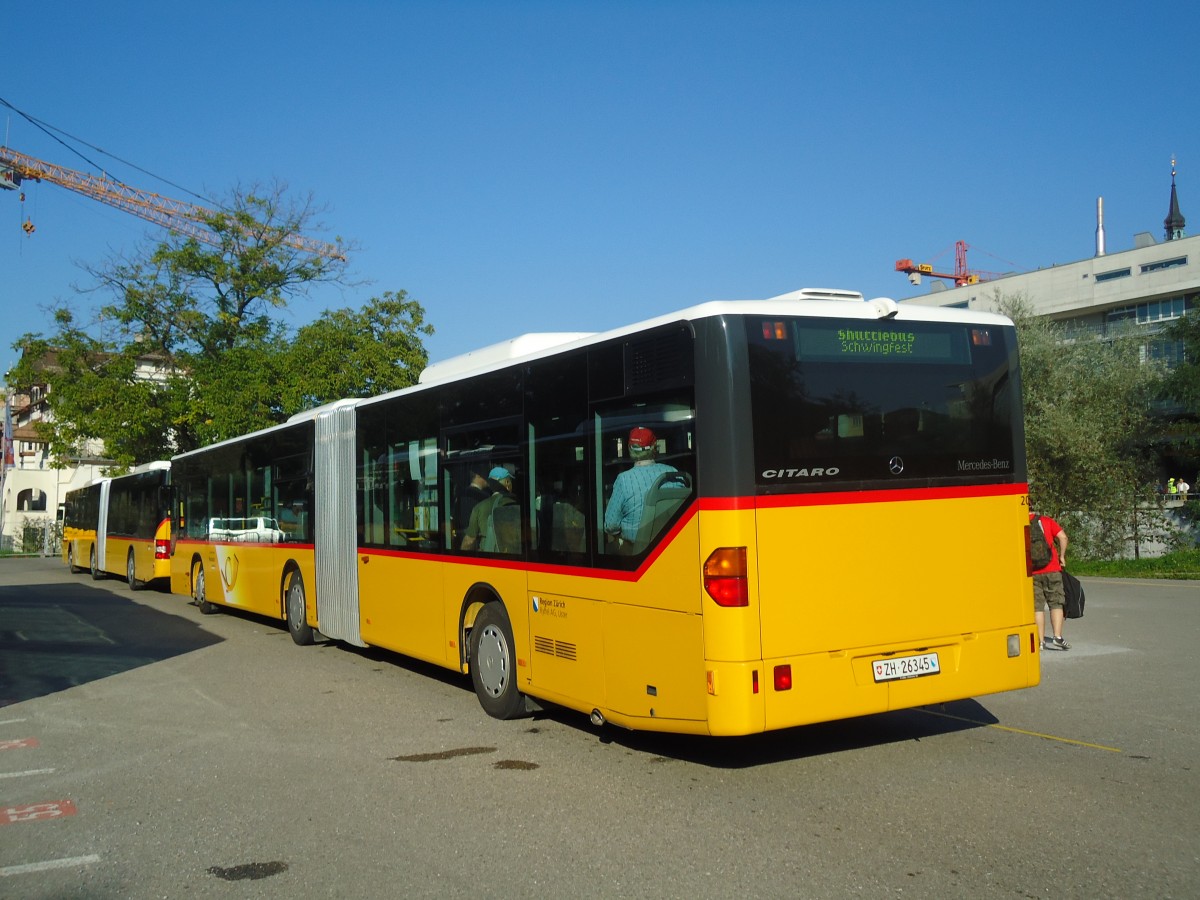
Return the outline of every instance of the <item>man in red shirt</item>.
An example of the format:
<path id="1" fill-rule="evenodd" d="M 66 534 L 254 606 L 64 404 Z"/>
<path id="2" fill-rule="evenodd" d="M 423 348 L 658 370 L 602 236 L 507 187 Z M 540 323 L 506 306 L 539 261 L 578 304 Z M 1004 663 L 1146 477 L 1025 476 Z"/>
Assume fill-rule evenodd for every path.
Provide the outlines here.
<path id="1" fill-rule="evenodd" d="M 1068 542 L 1067 532 L 1054 520 L 1044 515 L 1038 517 L 1045 539 L 1049 546 L 1051 557 L 1049 564 L 1033 572 L 1033 582 L 1035 621 L 1042 639 L 1043 650 L 1065 651 L 1071 649 L 1062 636 L 1064 616 L 1065 594 L 1062 573 Z M 1052 633 L 1051 637 L 1045 636 L 1045 611 L 1049 607 Z M 1032 523 L 1035 514 L 1031 513 L 1029 518 Z M 1035 532 L 1031 539 L 1038 540 Z"/>

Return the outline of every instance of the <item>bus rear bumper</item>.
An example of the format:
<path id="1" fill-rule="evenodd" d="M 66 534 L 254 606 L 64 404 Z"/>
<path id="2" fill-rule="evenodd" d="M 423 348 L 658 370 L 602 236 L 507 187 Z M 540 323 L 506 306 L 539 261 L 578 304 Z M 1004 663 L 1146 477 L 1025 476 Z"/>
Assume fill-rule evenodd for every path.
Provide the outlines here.
<path id="1" fill-rule="evenodd" d="M 709 732 L 714 735 L 747 734 L 885 712 L 1035 686 L 1040 682 L 1040 649 L 1033 624 L 1013 628 L 929 639 L 898 646 L 859 648 L 764 660 L 760 663 L 708 663 Z M 932 665 L 923 658 L 936 653 L 938 671 L 912 676 L 896 675 L 892 666 L 879 673 L 883 680 L 877 680 L 875 662 L 916 658 L 924 666 Z"/>

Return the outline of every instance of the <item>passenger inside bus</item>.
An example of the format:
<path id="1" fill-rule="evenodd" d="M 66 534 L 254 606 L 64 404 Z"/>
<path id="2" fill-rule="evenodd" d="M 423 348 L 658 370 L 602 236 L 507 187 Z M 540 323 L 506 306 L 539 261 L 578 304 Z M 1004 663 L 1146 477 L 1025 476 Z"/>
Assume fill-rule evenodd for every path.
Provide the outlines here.
<path id="1" fill-rule="evenodd" d="M 471 519 L 471 515 L 476 507 L 492 495 L 492 489 L 483 474 L 477 468 L 487 471 L 486 467 L 480 466 L 472 466 L 469 470 L 469 481 L 467 485 L 459 490 L 457 495 L 456 512 L 454 526 L 457 531 L 464 534 Z"/>
<path id="2" fill-rule="evenodd" d="M 617 476 L 604 515 L 604 532 L 616 541 L 619 552 L 635 553 L 640 551 L 652 536 L 643 525 L 643 515 L 649 493 L 659 483 L 660 477 L 677 471 L 674 467 L 656 460 L 658 439 L 652 430 L 638 425 L 630 431 L 628 447 L 633 466 Z"/>
<path id="3" fill-rule="evenodd" d="M 520 508 L 513 490 L 515 479 L 511 471 L 504 466 L 496 466 L 488 474 L 488 484 L 494 490 L 490 497 L 476 505 L 472 512 L 462 543 L 462 549 L 496 553 L 519 553 L 521 549 L 520 526 Z"/>

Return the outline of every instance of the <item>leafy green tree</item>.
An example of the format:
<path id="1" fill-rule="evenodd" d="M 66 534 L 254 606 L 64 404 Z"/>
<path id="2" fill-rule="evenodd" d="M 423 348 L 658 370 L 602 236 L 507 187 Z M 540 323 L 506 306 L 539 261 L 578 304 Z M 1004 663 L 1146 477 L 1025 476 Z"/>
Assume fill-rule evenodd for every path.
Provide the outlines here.
<path id="1" fill-rule="evenodd" d="M 1182 357 L 1164 380 L 1164 391 L 1168 397 L 1182 404 L 1186 414 L 1195 417 L 1200 417 L 1200 294 L 1189 298 L 1191 307 L 1186 314 L 1173 322 L 1164 332 L 1167 338 L 1181 342 L 1183 350 Z"/>
<path id="2" fill-rule="evenodd" d="M 1031 501 L 1035 509 L 1050 514 L 1065 525 L 1078 552 L 1100 558 L 1120 555 L 1133 535 L 1137 505 L 1146 499 L 1145 489 L 1150 477 L 1151 403 L 1159 388 L 1161 373 L 1158 367 L 1142 362 L 1139 341 L 1133 338 L 1100 339 L 1091 335 L 1070 335 L 1060 324 L 1033 315 L 1026 297 L 997 295 L 997 306 L 1016 323 L 1021 363 Z"/>
<path id="3" fill-rule="evenodd" d="M 1168 339 L 1180 342 L 1183 351 L 1180 359 L 1163 381 L 1163 405 L 1177 412 L 1168 426 L 1168 433 L 1164 435 L 1164 444 L 1172 446 L 1180 457 L 1191 462 L 1187 476 L 1192 476 L 1200 453 L 1200 294 L 1189 298 L 1191 306 L 1187 314 L 1174 321 L 1164 333 Z"/>
<path id="4" fill-rule="evenodd" d="M 389 292 L 371 300 L 359 311 L 346 308 L 327 313 L 318 320 L 299 329 L 284 358 L 289 405 L 298 408 L 308 408 L 333 398 L 373 396 L 413 384 L 428 360 L 421 338 L 433 333 L 432 326 L 425 323 L 423 308 L 403 291 Z"/>
<path id="5" fill-rule="evenodd" d="M 107 455 L 122 467 L 161 458 L 284 421 L 299 410 L 347 396 L 360 396 L 413 383 L 427 360 L 421 337 L 432 333 L 420 305 L 400 291 L 370 299 L 361 311 L 339 310 L 295 331 L 278 318 L 278 312 L 322 283 L 349 286 L 345 253 L 322 254 L 295 246 L 317 215 L 310 201 L 288 204 L 281 185 L 264 194 L 235 190 L 224 210 L 206 222 L 215 237 L 211 245 L 174 234 L 150 249 L 85 269 L 114 300 L 100 308 L 96 321 L 86 328 L 65 305 L 54 311 L 55 333 L 25 335 L 14 344 L 23 357 L 8 378 L 14 386 L 48 383 L 54 420 L 39 426 L 53 456 L 68 461 L 88 439 L 103 440 Z"/>

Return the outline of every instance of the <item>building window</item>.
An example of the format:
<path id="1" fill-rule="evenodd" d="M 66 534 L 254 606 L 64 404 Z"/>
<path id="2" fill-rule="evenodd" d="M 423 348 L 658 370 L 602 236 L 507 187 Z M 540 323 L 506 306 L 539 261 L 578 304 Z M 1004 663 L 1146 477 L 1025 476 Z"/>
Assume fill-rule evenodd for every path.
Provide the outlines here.
<path id="1" fill-rule="evenodd" d="M 1142 274 L 1188 265 L 1188 260 L 1186 256 L 1146 264 L 1141 266 L 1140 270 Z"/>
<path id="2" fill-rule="evenodd" d="M 1176 319 L 1182 316 L 1185 310 L 1185 298 L 1181 296 L 1162 300 L 1140 303 L 1137 307 L 1137 320 L 1139 324 L 1149 324 Z"/>
<path id="3" fill-rule="evenodd" d="M 1096 274 L 1094 280 L 1097 282 L 1104 282 L 1131 276 L 1131 268 L 1127 268 Z"/>
<path id="4" fill-rule="evenodd" d="M 1063 320 L 1059 323 L 1063 330 L 1063 340 L 1079 340 L 1089 338 L 1094 338 L 1100 335 L 1102 330 L 1100 325 L 1096 318 L 1080 317 Z"/>
<path id="5" fill-rule="evenodd" d="M 1136 323 L 1137 315 L 1136 307 L 1128 306 L 1115 308 L 1106 312 L 1104 322 L 1104 332 L 1106 336 L 1124 331 Z"/>
<path id="6" fill-rule="evenodd" d="M 17 500 L 17 507 L 19 511 L 26 512 L 42 512 L 46 511 L 47 505 L 47 497 L 46 493 L 40 490 L 32 488 L 19 492 Z"/>
<path id="7" fill-rule="evenodd" d="M 1152 325 L 1177 319 L 1184 315 L 1187 308 L 1187 299 L 1181 296 L 1159 300 L 1143 302 L 1135 305 L 1115 308 L 1105 313 L 1105 324 L 1106 330 L 1118 329 L 1132 325 Z"/>
<path id="8" fill-rule="evenodd" d="M 1176 340 L 1157 340 L 1149 342 L 1142 347 L 1142 361 L 1156 361 L 1165 364 L 1167 369 L 1175 369 L 1185 357 L 1183 342 Z"/>

